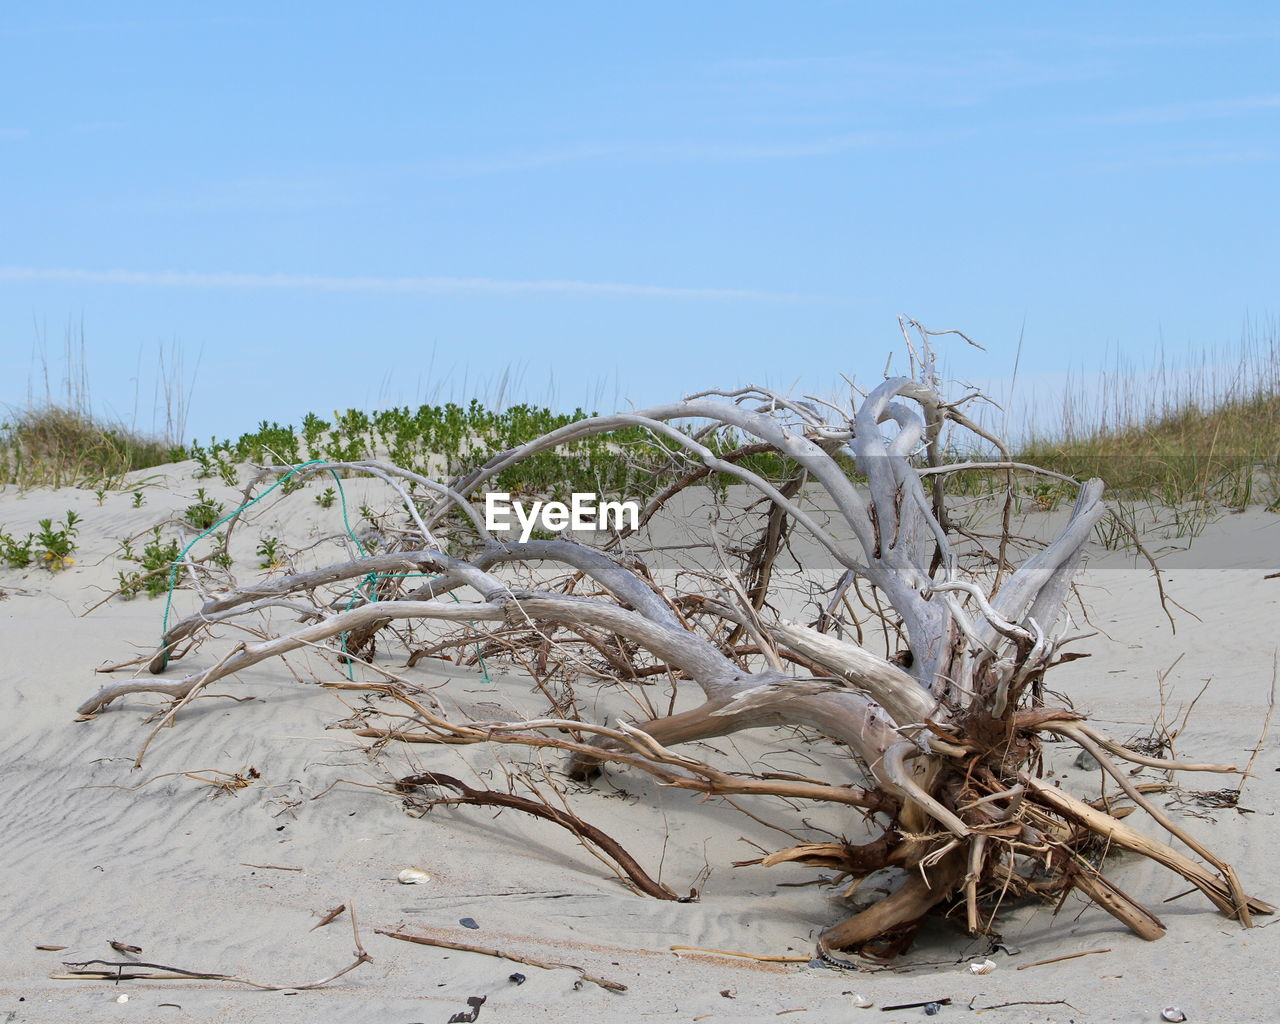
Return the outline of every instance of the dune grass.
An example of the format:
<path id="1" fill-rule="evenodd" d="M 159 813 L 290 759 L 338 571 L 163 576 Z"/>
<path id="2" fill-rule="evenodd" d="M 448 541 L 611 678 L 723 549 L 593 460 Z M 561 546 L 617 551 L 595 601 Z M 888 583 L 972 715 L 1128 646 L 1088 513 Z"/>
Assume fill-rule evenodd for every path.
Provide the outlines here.
<path id="1" fill-rule="evenodd" d="M 1036 406 L 1037 418 L 1016 431 L 1015 458 L 1080 479 L 1101 476 L 1118 499 L 1146 498 L 1164 505 L 1207 503 L 1237 507 L 1258 503 L 1280 511 L 1280 339 L 1275 325 L 1246 331 L 1239 344 L 1226 352 L 1203 350 L 1192 364 L 1176 365 L 1162 353 L 1142 365 L 1117 359 L 1109 370 L 1069 380 L 1054 409 Z M 452 475 L 487 457 L 488 452 L 522 442 L 586 415 L 581 409 L 566 413 L 539 406 L 515 405 L 495 411 L 474 398 L 466 407 L 453 404 L 333 413 L 331 421 L 310 413 L 299 428 L 267 421 L 235 441 L 214 439 L 185 449 L 177 442 L 189 394 L 177 386 L 182 367 L 174 354 L 160 362 L 169 426 L 164 439 L 101 420 L 89 411 L 87 373 L 68 340 L 66 398 L 54 400 L 44 365 L 45 401 L 12 413 L 0 426 L 0 482 L 24 487 L 113 486 L 127 473 L 190 457 L 200 463 L 197 476 L 221 475 L 232 484 L 237 462 L 297 462 L 317 456 L 341 462 L 382 453 L 411 468 Z M 497 481 L 510 489 L 558 487 L 638 494 L 659 484 L 652 476 L 669 454 L 642 430 L 632 429 L 576 447 L 563 459 L 547 456 L 543 465 L 522 467 L 526 479 Z M 955 486 L 983 490 L 998 481 L 957 476 Z M 1032 496 L 1050 486 L 1040 479 L 1023 483 Z M 762 454 L 759 471 L 780 470 Z M 732 447 L 742 439 L 725 437 L 715 442 Z M 975 452 L 955 452 L 958 459 L 974 458 Z"/>
<path id="2" fill-rule="evenodd" d="M 1280 495 L 1280 393 L 1228 400 L 1207 409 L 1193 403 L 1167 411 L 1154 421 L 1080 437 L 1053 440 L 1037 438 L 1020 451 L 1018 459 L 1082 479 L 1097 476 L 1105 480 L 1113 492 L 1124 495 L 1147 494 L 1164 502 L 1214 501 L 1237 508 L 1256 503 L 1276 508 Z"/>
<path id="3" fill-rule="evenodd" d="M 164 440 L 149 437 L 121 426 L 102 422 L 87 412 L 58 405 L 49 404 L 13 412 L 0 426 L 0 484 L 15 484 L 21 488 L 77 486 L 115 486 L 126 473 L 186 458 L 184 449 Z"/>
<path id="4" fill-rule="evenodd" d="M 184 381 L 183 353 L 176 341 L 157 350 L 153 415 L 162 410 L 165 424 L 162 435 L 151 434 L 95 413 L 91 393 L 84 319 L 66 324 L 60 357 L 50 357 L 47 328 L 38 322 L 34 359 L 28 373 L 27 400 L 23 407 L 0 410 L 0 485 L 16 485 L 21 488 L 75 486 L 105 488 L 118 486 L 124 474 L 188 458 L 182 443 L 194 380 Z M 140 377 L 135 379 L 134 409 L 136 418 Z"/>
<path id="5" fill-rule="evenodd" d="M 1027 432 L 1028 439 L 1019 446 L 1019 459 L 1081 479 L 1096 476 L 1105 480 L 1113 493 L 1124 496 L 1146 495 L 1163 503 L 1214 502 L 1233 507 L 1257 504 L 1280 509 L 1280 341 L 1275 330 L 1248 333 L 1232 353 L 1204 353 L 1199 365 L 1174 369 L 1162 357 L 1149 367 L 1120 366 L 1103 375 L 1098 387 L 1069 386 L 1063 395 L 1059 423 L 1047 429 L 1041 427 Z"/>

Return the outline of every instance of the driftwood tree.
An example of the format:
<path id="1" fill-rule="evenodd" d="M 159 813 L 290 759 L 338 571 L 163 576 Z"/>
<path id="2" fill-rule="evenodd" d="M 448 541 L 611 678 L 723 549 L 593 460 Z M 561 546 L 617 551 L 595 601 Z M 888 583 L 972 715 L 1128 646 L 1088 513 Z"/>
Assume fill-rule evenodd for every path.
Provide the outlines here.
<path id="1" fill-rule="evenodd" d="M 1245 894 L 1232 868 L 1166 816 L 1119 762 L 1168 770 L 1235 771 L 1233 767 L 1168 761 L 1119 746 L 1070 709 L 1045 704 L 1044 678 L 1067 642 L 1064 608 L 1088 537 L 1106 512 L 1098 479 L 1083 482 L 1057 537 L 1007 572 L 1008 516 L 993 572 L 981 573 L 962 556 L 963 532 L 948 520 L 943 478 L 950 473 L 1035 470 L 1009 462 L 1006 451 L 940 393 L 925 330 L 912 375 L 885 379 L 851 409 L 751 390 L 706 393 L 642 411 L 584 419 L 497 454 L 447 485 L 385 462 L 348 463 L 337 469 L 379 475 L 401 493 L 411 520 L 398 550 L 226 590 L 169 630 L 149 667 L 157 675 L 194 646 L 210 626 L 276 606 L 300 611 L 305 624 L 293 632 L 239 645 L 212 665 L 171 683 L 141 677 L 107 685 L 78 710 L 92 716 L 126 693 L 155 692 L 174 698 L 169 716 L 211 682 L 287 652 L 342 639 L 344 653 L 361 652 L 389 625 L 432 624 L 437 650 L 491 636 L 547 666 L 590 652 L 618 679 L 660 673 L 701 690 L 700 705 L 646 721 L 610 725 L 582 720 L 558 705 L 547 718 L 522 722 L 452 722 L 399 682 L 376 684 L 409 715 L 388 729 L 364 728 L 360 735 L 417 742 L 525 744 L 566 750 L 571 773 L 587 779 L 609 760 L 638 766 L 670 784 L 709 794 L 764 793 L 844 804 L 874 822 L 879 832 L 870 842 L 806 843 L 763 859 L 828 866 L 856 879 L 888 866 L 903 869 L 903 884 L 879 902 L 827 928 L 818 948 L 890 955 L 906 947 L 923 919 L 940 905 L 960 914 L 973 934 L 990 927 L 986 909 L 1008 894 L 1057 898 L 1077 889 L 1147 940 L 1163 934 L 1162 922 L 1106 877 L 1086 850 L 1103 844 L 1150 857 L 1186 878 L 1221 912 L 1244 923 L 1274 908 Z M 490 534 L 475 503 L 499 473 L 538 454 L 625 427 L 642 427 L 676 454 L 642 515 L 657 516 L 685 488 L 711 473 L 737 481 L 767 502 L 764 530 L 714 586 L 657 582 L 629 555 L 625 531 L 597 547 L 558 539 L 511 543 Z M 671 749 L 681 744 L 744 730 L 807 726 L 851 750 L 865 774 L 858 780 L 753 777 L 727 772 Z M 778 553 L 793 531 L 806 531 L 842 572 L 829 608 L 808 625 L 778 617 L 767 603 Z M 1134 807 L 1078 800 L 1040 777 L 1041 738 L 1063 738 L 1089 752 L 1135 806 L 1190 847 L 1196 860 L 1122 821 Z M 903 639 L 897 656 L 882 658 L 835 629 L 839 597 L 852 587 L 870 588 L 885 624 Z M 943 462 L 943 432 L 948 423 L 994 442 L 1005 458 L 979 464 Z M 416 591 L 382 589 L 379 600 L 351 600 L 353 581 L 412 571 L 436 574 Z M 585 586 L 520 586 L 504 569 L 556 564 Z M 759 453 L 773 453 L 787 472 L 773 477 L 750 467 Z M 802 484 L 823 496 L 827 520 L 799 497 Z M 404 781 L 404 787 L 461 785 L 441 776 Z M 637 883 L 646 893 L 674 898 L 662 885 Z"/>

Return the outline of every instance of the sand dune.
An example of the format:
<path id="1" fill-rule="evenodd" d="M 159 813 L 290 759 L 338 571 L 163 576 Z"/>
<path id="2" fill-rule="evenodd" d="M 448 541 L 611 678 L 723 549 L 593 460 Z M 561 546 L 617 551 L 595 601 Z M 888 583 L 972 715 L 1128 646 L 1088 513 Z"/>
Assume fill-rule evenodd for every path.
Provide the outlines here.
<path id="1" fill-rule="evenodd" d="M 280 663 L 267 663 L 213 688 L 246 700 L 202 699 L 156 738 L 140 771 L 131 769 L 158 697 L 123 699 L 92 722 L 75 722 L 73 709 L 103 682 L 94 669 L 149 652 L 159 635 L 164 599 L 113 600 L 82 615 L 115 587 L 120 541 L 181 514 L 199 485 L 232 507 L 237 491 L 194 478 L 185 464 L 139 474 L 146 504 L 132 508 L 131 487 L 98 501 L 89 490 L 0 492 L 0 526 L 18 536 L 71 507 L 83 517 L 74 564 L 64 571 L 0 569 L 0 650 L 4 650 L 4 744 L 0 759 L 0 873 L 7 924 L 0 932 L 0 1011 L 9 1021 L 445 1021 L 473 996 L 487 996 L 480 1020 L 777 1020 L 861 1019 L 850 992 L 884 1005 L 950 997 L 941 1019 L 1002 1002 L 1043 1001 L 988 1012 L 988 1019 L 1016 1021 L 1157 1021 L 1161 1007 L 1177 1003 L 1192 1021 L 1268 1021 L 1280 1018 L 1270 980 L 1280 954 L 1273 928 L 1240 929 L 1194 895 L 1174 901 L 1181 881 L 1146 862 L 1122 861 L 1114 877 L 1158 911 L 1170 929 L 1164 940 L 1145 944 L 1098 910 L 1071 898 L 1056 917 L 1043 907 L 1011 908 L 1004 917 L 1003 940 L 1019 953 L 995 952 L 996 971 L 976 977 L 965 966 L 987 948 L 944 923 L 931 928 L 894 972 L 864 973 L 673 952 L 673 944 L 808 957 L 816 933 L 841 914 L 830 889 L 778 885 L 812 880 L 812 869 L 731 866 L 789 839 L 725 806 L 661 788 L 639 773 L 613 769 L 592 787 L 570 787 L 574 811 L 619 839 L 655 875 L 682 892 L 709 866 L 698 903 L 666 903 L 636 896 L 560 829 L 515 815 L 462 806 L 411 817 L 395 796 L 369 789 L 410 771 L 485 772 L 495 754 L 476 749 L 392 747 L 377 761 L 340 723 L 351 713 L 338 696 L 309 681 L 337 677 L 319 656 L 291 658 L 301 683 Z M 1280 517 L 1253 511 L 1215 521 L 1194 544 L 1153 535 L 1175 600 L 1176 634 L 1159 608 L 1147 569 L 1122 553 L 1096 552 L 1080 582 L 1098 635 L 1078 645 L 1093 657 L 1061 667 L 1051 682 L 1121 739 L 1147 731 L 1160 710 L 1156 674 L 1167 669 L 1167 713 L 1174 715 L 1212 678 L 1177 745 L 1182 756 L 1244 763 L 1258 738 L 1267 705 L 1280 607 L 1280 545 Z M 1242 803 L 1254 813 L 1198 808 L 1186 825 L 1234 863 L 1252 892 L 1274 901 L 1280 894 L 1275 862 L 1280 757 L 1273 742 L 1262 752 Z M 62 960 L 119 959 L 109 940 L 142 946 L 144 960 L 289 985 L 320 979 L 351 962 L 350 915 L 311 931 L 324 912 L 343 903 L 357 908 L 363 943 L 374 959 L 326 989 L 284 995 L 209 981 L 87 982 L 49 979 Z M 242 580 L 254 576 L 254 545 L 266 533 L 318 562 L 342 557 L 341 526 L 305 492 L 268 510 L 232 544 Z M 489 717 L 541 714 L 546 704 L 528 679 L 497 665 L 487 683 L 477 671 L 436 662 L 410 671 L 457 707 Z M 621 995 L 579 981 L 574 969 L 543 970 L 481 955 L 416 946 L 375 934 L 375 929 L 417 931 L 576 966 L 629 987 Z M 159 775 L 214 769 L 258 778 L 233 794 L 179 773 L 127 791 Z M 1066 787 L 1096 793 L 1097 777 L 1074 768 L 1065 748 L 1054 766 Z M 769 753 L 770 735 L 736 736 L 730 756 L 754 759 Z M 803 751 L 833 775 L 849 768 L 827 744 Z M 433 875 L 426 886 L 400 886 L 395 875 L 409 865 Z M 798 824 L 794 811 L 742 801 L 765 818 Z M 1019 965 L 1099 948 L 1110 951 L 1020 971 Z M 1235 785 L 1230 776 L 1185 778 L 1190 790 Z M 922 1009 L 867 1013 L 882 1021 L 922 1019 Z M 380 500 L 375 486 L 353 483 L 348 501 Z M 824 809 L 807 815 L 815 826 L 848 827 Z M 176 615 L 196 607 L 193 594 L 178 592 Z M 213 645 L 191 657 L 194 668 L 217 656 Z"/>

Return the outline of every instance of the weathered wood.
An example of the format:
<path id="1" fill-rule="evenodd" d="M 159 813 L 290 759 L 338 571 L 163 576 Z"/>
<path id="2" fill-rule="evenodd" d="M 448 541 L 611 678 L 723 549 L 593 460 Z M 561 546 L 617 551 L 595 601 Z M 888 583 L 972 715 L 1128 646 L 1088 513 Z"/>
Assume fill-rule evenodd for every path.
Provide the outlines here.
<path id="1" fill-rule="evenodd" d="M 883 815 L 884 832 L 867 845 L 805 844 L 762 860 L 836 866 L 858 878 L 889 862 L 909 872 L 895 893 L 823 933 L 822 949 L 902 948 L 923 917 L 940 904 L 962 899 L 970 931 L 981 931 L 990 892 L 1057 894 L 1075 887 L 1146 940 L 1163 935 L 1163 923 L 1075 852 L 1093 837 L 1150 858 L 1188 879 L 1221 910 L 1244 923 L 1275 908 L 1245 893 L 1232 867 L 1171 822 L 1110 759 L 1166 770 L 1235 771 L 1230 766 L 1183 763 L 1137 754 L 1097 734 L 1075 713 L 1033 700 L 1046 671 L 1065 658 L 1056 628 L 1093 527 L 1105 513 L 1101 480 L 1084 481 L 1059 535 L 1004 579 L 1010 502 L 1007 494 L 995 579 L 966 576 L 952 543 L 941 478 L 951 472 L 1024 470 L 1000 443 L 938 394 L 927 330 L 921 331 L 920 378 L 894 377 L 877 384 L 854 409 L 783 396 L 758 388 L 708 392 L 643 410 L 582 419 L 500 453 L 448 484 L 378 460 L 304 467 L 366 473 L 391 484 L 406 506 L 414 549 L 348 561 L 219 594 L 168 630 L 149 668 L 161 672 L 179 643 L 200 644 L 202 627 L 283 606 L 301 614 L 303 626 L 234 649 L 215 664 L 172 683 L 137 678 L 109 684 L 80 706 L 90 717 L 129 693 L 157 693 L 177 700 L 168 717 L 210 683 L 273 658 L 345 636 L 348 655 L 391 624 L 431 623 L 455 629 L 440 643 L 457 649 L 472 629 L 521 658 L 535 650 L 529 669 L 540 687 L 552 670 L 570 671 L 582 649 L 597 659 L 591 672 L 629 682 L 665 672 L 702 690 L 703 704 L 617 727 L 572 721 L 555 699 L 556 719 L 509 723 L 453 723 L 391 688 L 413 714 L 388 729 L 361 727 L 357 734 L 388 742 L 502 743 L 555 748 L 569 755 L 570 773 L 585 778 L 610 761 L 642 766 L 662 783 L 709 796 L 748 793 L 831 801 Z M 685 589 L 683 576 L 663 591 L 623 556 L 564 541 L 499 542 L 486 531 L 473 499 L 497 474 L 539 454 L 621 428 L 640 427 L 667 441 L 702 468 L 683 473 L 644 508 L 646 522 L 689 483 L 715 472 L 738 480 L 769 503 L 762 540 L 728 556 L 717 537 L 712 545 L 732 578 L 734 556 L 746 577 Z M 848 748 L 860 788 L 833 782 L 729 774 L 670 751 L 669 747 L 757 728 L 808 726 Z M 1045 783 L 1034 771 L 1042 732 L 1068 737 L 1093 753 L 1142 812 L 1187 840 L 1210 867 L 1145 836 L 1114 816 Z M 844 571 L 817 629 L 777 617 L 767 597 L 786 538 L 798 526 Z M 839 604 L 869 585 L 876 615 L 904 646 L 891 660 L 828 632 Z M 437 574 L 402 599 L 370 602 L 337 613 L 316 591 L 364 576 L 409 571 Z M 1001 462 L 941 465 L 941 430 L 948 421 L 996 444 Z M 562 588 L 512 586 L 503 568 L 548 562 L 572 569 Z M 781 483 L 743 465 L 745 458 L 767 451 L 791 460 Z M 443 525 L 469 531 L 466 559 L 445 554 L 435 536 Z M 820 491 L 832 526 L 803 495 L 800 481 Z M 515 807 L 506 797 L 463 792 L 468 801 Z M 716 451 L 711 432 L 732 432 L 739 442 Z M 568 827 L 580 828 L 552 807 L 535 812 Z M 408 495 L 404 484 L 420 484 L 430 494 L 425 502 Z M 641 880 L 639 889 L 668 899 L 669 890 Z M 618 534 L 605 547 L 623 553 L 629 537 Z M 752 671 L 747 655 L 761 654 L 767 667 Z M 593 596 L 569 592 L 586 579 Z M 1016 870 L 1034 860 L 1044 875 Z M 609 854 L 622 865 L 629 855 L 619 847 Z M 458 599 L 465 587 L 480 600 Z"/>

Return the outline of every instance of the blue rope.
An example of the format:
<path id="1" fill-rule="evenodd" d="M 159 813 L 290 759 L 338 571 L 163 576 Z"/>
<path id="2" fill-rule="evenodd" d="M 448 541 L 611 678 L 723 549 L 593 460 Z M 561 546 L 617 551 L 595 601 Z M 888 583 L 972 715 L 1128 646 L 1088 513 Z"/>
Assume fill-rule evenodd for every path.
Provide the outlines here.
<path id="1" fill-rule="evenodd" d="M 169 653 L 164 641 L 167 631 L 178 569 L 182 561 L 195 544 L 215 531 L 222 525 L 257 503 L 303 468 L 326 463 L 325 459 L 313 459 L 296 466 L 259 495 L 223 517 L 188 543 L 170 566 L 165 608 L 162 621 L 162 669 L 168 666 Z M 366 590 L 366 598 L 372 603 L 377 601 L 376 586 L 379 579 L 426 577 L 428 574 L 387 574 L 369 573 L 356 589 L 344 610 L 348 610 L 354 605 L 362 590 Z M 348 507 L 342 482 L 336 470 L 329 469 L 338 489 L 344 528 L 362 557 L 368 557 L 368 551 L 354 531 L 349 521 Z M 477 643 L 475 647 L 485 684 L 491 682 L 485 661 Z M 345 630 L 340 636 L 342 654 L 347 655 L 346 638 L 348 634 Z M 354 681 L 352 658 L 347 658 L 348 677 Z M 450 593 L 456 603 L 461 603 L 455 594 Z M 428 577 L 434 579 L 439 575 Z"/>
<path id="2" fill-rule="evenodd" d="M 194 545 L 212 533 L 225 523 L 260 501 L 300 470 L 311 465 L 321 464 L 326 460 L 314 459 L 295 467 L 259 495 L 223 517 L 197 536 L 185 546 L 171 565 L 169 575 L 165 609 L 163 613 L 161 642 L 163 649 L 162 669 L 168 665 L 169 658 L 167 645 L 163 642 L 166 635 L 178 569 L 182 561 Z"/>

